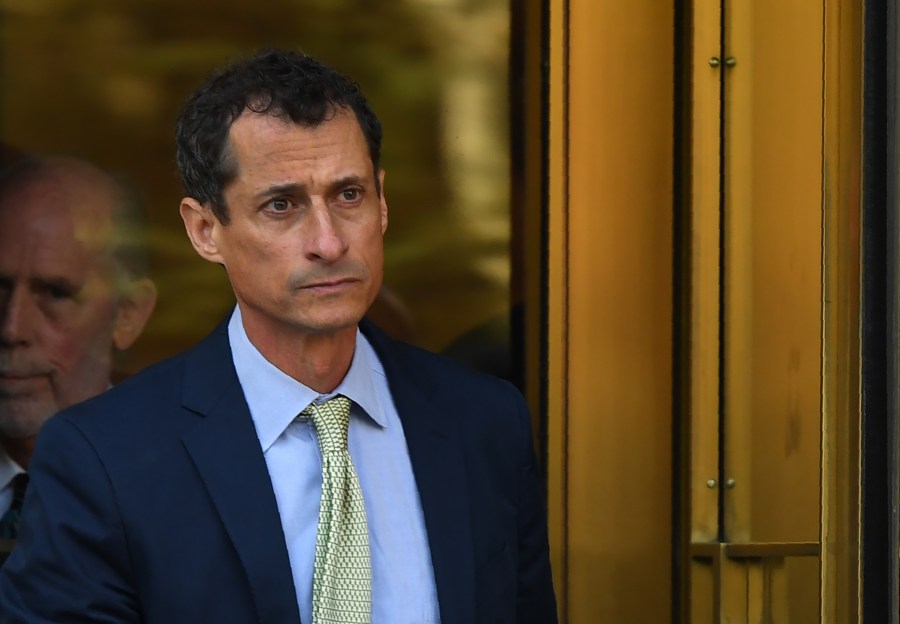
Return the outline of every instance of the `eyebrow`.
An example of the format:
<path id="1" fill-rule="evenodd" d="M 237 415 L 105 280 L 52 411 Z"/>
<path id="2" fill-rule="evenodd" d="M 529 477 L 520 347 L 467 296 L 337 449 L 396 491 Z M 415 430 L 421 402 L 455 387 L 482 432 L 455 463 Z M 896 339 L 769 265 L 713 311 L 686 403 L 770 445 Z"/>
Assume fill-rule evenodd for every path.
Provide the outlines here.
<path id="1" fill-rule="evenodd" d="M 56 277 L 52 276 L 46 277 L 34 277 L 29 280 L 31 285 L 43 288 L 50 288 L 59 289 L 67 292 L 76 293 L 80 291 L 83 286 L 66 277 L 60 276 Z"/>
<path id="2" fill-rule="evenodd" d="M 348 175 L 333 182 L 330 186 L 330 190 L 333 190 L 355 184 L 360 185 L 364 185 L 366 181 L 362 176 L 356 175 Z"/>
<path id="3" fill-rule="evenodd" d="M 306 184 L 286 183 L 288 184 L 273 185 L 263 190 L 255 195 L 255 199 L 260 200 L 269 197 L 284 195 L 289 195 L 306 194 Z"/>
<path id="4" fill-rule="evenodd" d="M 24 279 L 24 283 L 31 289 L 37 288 L 41 289 L 52 288 L 59 289 L 67 292 L 76 293 L 80 291 L 83 285 L 65 276 L 29 276 Z M 0 284 L 5 284 L 9 285 L 16 282 L 16 277 L 4 273 L 0 273 Z"/>
<path id="5" fill-rule="evenodd" d="M 260 200 L 270 197 L 285 195 L 303 196 L 307 195 L 307 185 L 300 183 L 285 183 L 271 186 L 256 194 L 255 199 Z M 358 175 L 352 174 L 337 179 L 329 184 L 328 190 L 332 191 L 355 184 L 364 185 L 366 181 L 364 177 Z"/>

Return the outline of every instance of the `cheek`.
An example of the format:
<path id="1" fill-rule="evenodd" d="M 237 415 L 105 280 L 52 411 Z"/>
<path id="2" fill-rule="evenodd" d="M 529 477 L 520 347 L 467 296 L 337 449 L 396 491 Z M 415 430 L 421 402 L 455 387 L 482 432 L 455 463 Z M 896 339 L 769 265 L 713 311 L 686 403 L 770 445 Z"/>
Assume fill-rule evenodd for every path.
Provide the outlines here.
<path id="1" fill-rule="evenodd" d="M 384 252 L 383 237 L 380 231 L 373 231 L 365 242 L 365 253 L 368 259 L 368 262 L 373 272 L 380 272 L 382 268 Z"/>
<path id="2" fill-rule="evenodd" d="M 379 243 L 372 251 L 369 256 L 369 262 L 372 273 L 379 276 L 383 273 L 383 248 Z"/>
<path id="3" fill-rule="evenodd" d="M 241 270 L 245 280 L 250 280 L 255 283 L 278 283 L 289 273 L 302 263 L 304 257 L 301 248 L 289 240 L 267 240 L 263 245 L 251 247 L 241 260 Z"/>
<path id="4" fill-rule="evenodd" d="M 98 366 L 107 367 L 111 357 L 113 328 L 115 316 L 114 307 L 110 304 L 103 306 L 95 306 L 74 317 L 68 317 L 65 324 L 56 326 L 49 334 L 44 346 L 49 360 L 56 370 L 63 372 L 74 372 L 80 376 L 91 374 Z"/>
<path id="5" fill-rule="evenodd" d="M 56 370 L 67 373 L 72 371 L 87 364 L 85 360 L 89 359 L 90 344 L 88 336 L 60 336 L 58 339 L 48 346 L 49 356 Z"/>
<path id="6" fill-rule="evenodd" d="M 283 258 L 290 258 L 293 250 L 289 248 L 290 239 L 286 240 L 268 237 L 260 238 L 242 237 L 236 241 L 225 258 L 225 267 L 229 274 L 239 274 L 243 276 L 249 276 L 253 279 L 263 279 L 268 278 L 270 272 L 279 270 L 279 266 L 283 263 Z"/>
<path id="7" fill-rule="evenodd" d="M 248 301 L 253 300 L 260 301 L 282 298 L 292 275 L 303 268 L 302 252 L 296 245 L 292 245 L 290 240 L 268 239 L 264 241 L 245 242 L 232 248 L 233 253 L 226 261 L 225 267 L 232 288 L 238 297 Z"/>

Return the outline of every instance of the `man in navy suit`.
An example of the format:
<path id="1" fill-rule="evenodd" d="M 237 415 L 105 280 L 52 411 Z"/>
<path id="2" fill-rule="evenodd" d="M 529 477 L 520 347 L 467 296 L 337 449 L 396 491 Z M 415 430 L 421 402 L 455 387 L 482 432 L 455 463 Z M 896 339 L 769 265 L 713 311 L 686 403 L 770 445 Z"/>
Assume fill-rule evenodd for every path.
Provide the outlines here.
<path id="1" fill-rule="evenodd" d="M 525 402 L 513 386 L 389 338 L 362 318 L 382 286 L 383 235 L 389 219 L 379 159 L 382 128 L 355 84 L 313 58 L 294 52 L 266 51 L 218 72 L 188 100 L 177 125 L 178 162 L 186 192 L 180 209 L 190 241 L 201 257 L 224 266 L 238 302 L 232 315 L 194 349 L 146 370 L 101 396 L 61 413 L 44 426 L 34 455 L 20 541 L 0 575 L 0 622 L 308 623 L 362 621 L 383 624 L 551 623 L 556 621 L 543 502 Z M 354 536 L 353 582 L 361 589 L 332 597 L 332 619 L 323 614 L 321 587 L 346 582 L 350 567 L 328 567 L 320 561 L 348 556 L 340 529 L 334 541 L 316 541 L 333 521 L 322 517 L 332 484 L 316 408 L 336 402 L 349 403 L 349 489 L 361 494 L 364 526 Z"/>

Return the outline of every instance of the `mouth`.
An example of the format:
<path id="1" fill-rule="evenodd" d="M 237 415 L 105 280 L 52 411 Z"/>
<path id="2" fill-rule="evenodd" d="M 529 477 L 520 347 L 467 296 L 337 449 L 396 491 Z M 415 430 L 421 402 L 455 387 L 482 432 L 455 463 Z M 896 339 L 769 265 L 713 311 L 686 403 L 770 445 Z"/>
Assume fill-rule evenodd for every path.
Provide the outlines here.
<path id="1" fill-rule="evenodd" d="M 37 372 L 27 372 L 5 371 L 0 371 L 0 380 L 23 380 L 35 377 L 43 376 L 43 373 Z"/>
<path id="2" fill-rule="evenodd" d="M 324 280 L 304 285 L 300 290 L 320 294 L 331 294 L 340 292 L 349 288 L 359 281 L 353 278 L 339 278 L 332 280 Z"/>
<path id="3" fill-rule="evenodd" d="M 12 396 L 22 394 L 28 394 L 33 391 L 38 390 L 44 386 L 49 373 L 28 373 L 0 371 L 0 396 Z"/>
<path id="4" fill-rule="evenodd" d="M 0 382 L 5 381 L 28 381 L 28 380 L 48 377 L 52 371 L 41 367 L 27 366 L 16 367 L 8 366 L 0 366 Z"/>

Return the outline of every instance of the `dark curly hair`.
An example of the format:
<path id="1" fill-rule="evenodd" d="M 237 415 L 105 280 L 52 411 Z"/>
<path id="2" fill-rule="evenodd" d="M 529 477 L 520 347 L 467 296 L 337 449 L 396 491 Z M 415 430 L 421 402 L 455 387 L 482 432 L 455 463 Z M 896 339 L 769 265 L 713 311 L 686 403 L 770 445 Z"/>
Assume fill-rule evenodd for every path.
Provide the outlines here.
<path id="1" fill-rule="evenodd" d="M 376 182 L 376 189 L 379 194 L 378 179 L 382 133 L 380 122 L 369 106 L 358 85 L 350 79 L 312 57 L 301 52 L 272 49 L 265 49 L 254 55 L 215 72 L 186 102 L 179 116 L 176 128 L 177 163 L 185 193 L 205 205 L 209 205 L 221 223 L 229 223 L 228 209 L 223 196 L 224 187 L 237 175 L 236 164 L 229 155 L 227 144 L 230 126 L 245 110 L 277 116 L 287 116 L 295 123 L 308 127 L 314 127 L 334 117 L 339 108 L 353 110 L 367 142 Z"/>

